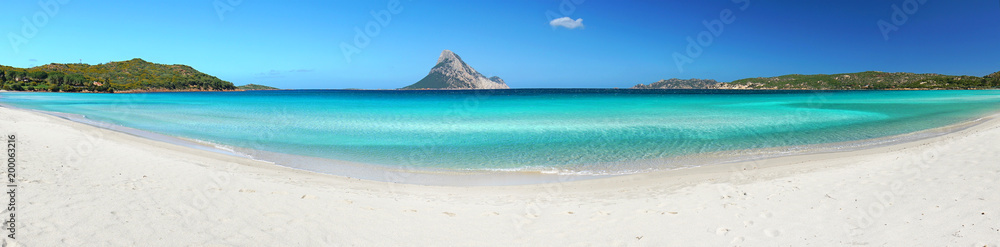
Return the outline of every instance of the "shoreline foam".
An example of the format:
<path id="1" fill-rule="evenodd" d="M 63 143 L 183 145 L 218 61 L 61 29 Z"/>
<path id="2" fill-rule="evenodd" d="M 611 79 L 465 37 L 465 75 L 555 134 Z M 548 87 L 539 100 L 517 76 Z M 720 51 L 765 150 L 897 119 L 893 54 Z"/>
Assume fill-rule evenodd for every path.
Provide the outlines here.
<path id="1" fill-rule="evenodd" d="M 571 169 L 547 167 L 504 169 L 452 169 L 381 165 L 291 154 L 223 145 L 204 140 L 177 137 L 90 119 L 83 115 L 21 108 L 1 103 L 0 106 L 50 115 L 71 121 L 160 142 L 270 163 L 277 166 L 324 174 L 384 182 L 396 182 L 394 177 L 406 177 L 406 183 L 421 185 L 468 186 L 495 186 L 526 185 L 584 180 L 658 172 L 754 161 L 793 156 L 847 152 L 907 143 L 949 134 L 969 128 L 1000 116 L 1000 112 L 991 113 L 968 121 L 902 134 L 852 141 L 750 149 L 742 149 L 701 153 L 654 159 L 623 162 L 576 165 Z M 600 170 L 596 167 L 630 167 L 616 171 Z M 589 171 L 585 167 L 595 167 Z"/>
<path id="2" fill-rule="evenodd" d="M 847 152 L 803 155 L 562 183 L 488 187 L 434 186 L 379 182 L 308 172 L 203 150 L 169 144 L 75 122 L 45 114 L 9 108 L 0 108 L 0 131 L 18 134 L 19 176 L 18 238 L 5 240 L 7 245 L 50 246 L 72 245 L 139 246 L 271 246 L 304 245 L 428 246 L 432 245 L 483 246 L 535 245 L 539 246 L 620 245 L 681 246 L 694 244 L 714 246 L 839 245 L 933 245 L 1000 246 L 999 194 L 989 192 L 1000 190 L 1000 154 L 996 144 L 1000 137 L 1000 120 L 990 119 L 981 124 L 949 134 L 906 143 Z"/>

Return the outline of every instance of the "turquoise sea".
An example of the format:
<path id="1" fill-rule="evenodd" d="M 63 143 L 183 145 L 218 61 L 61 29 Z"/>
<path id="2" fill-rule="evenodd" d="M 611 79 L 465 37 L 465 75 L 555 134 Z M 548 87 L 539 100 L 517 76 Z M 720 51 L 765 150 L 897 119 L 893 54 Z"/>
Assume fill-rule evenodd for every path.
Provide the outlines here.
<path id="1" fill-rule="evenodd" d="M 0 93 L 0 103 L 22 108 L 81 115 L 88 119 L 156 133 L 207 142 L 257 157 L 257 151 L 371 164 L 375 167 L 456 171 L 531 171 L 584 174 L 623 174 L 696 165 L 693 160 L 678 157 L 710 157 L 749 153 L 767 155 L 746 150 L 783 150 L 774 148 L 871 140 L 971 121 L 1000 110 L 1000 91 L 748 91 L 565 89 L 515 89 L 511 90 L 402 91 L 318 90 L 120 94 L 40 93 Z M 319 162 L 313 166 L 334 166 L 338 164 Z"/>

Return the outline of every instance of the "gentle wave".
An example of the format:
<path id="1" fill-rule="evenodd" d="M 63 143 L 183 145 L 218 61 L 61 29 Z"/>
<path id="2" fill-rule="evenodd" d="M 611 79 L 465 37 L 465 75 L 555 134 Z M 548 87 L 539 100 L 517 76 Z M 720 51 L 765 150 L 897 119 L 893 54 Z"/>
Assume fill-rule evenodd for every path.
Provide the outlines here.
<path id="1" fill-rule="evenodd" d="M 44 93 L 2 93 L 0 103 L 59 114 L 66 118 L 137 135 L 313 171 L 352 174 L 373 177 L 384 175 L 367 170 L 455 173 L 529 173 L 555 175 L 600 176 L 639 173 L 818 152 L 836 152 L 918 139 L 939 134 L 939 128 L 972 121 L 1000 109 L 1000 91 L 928 91 L 746 92 L 684 94 L 672 91 L 642 92 L 612 90 L 493 90 L 480 92 L 308 91 L 202 93 L 100 94 Z"/>

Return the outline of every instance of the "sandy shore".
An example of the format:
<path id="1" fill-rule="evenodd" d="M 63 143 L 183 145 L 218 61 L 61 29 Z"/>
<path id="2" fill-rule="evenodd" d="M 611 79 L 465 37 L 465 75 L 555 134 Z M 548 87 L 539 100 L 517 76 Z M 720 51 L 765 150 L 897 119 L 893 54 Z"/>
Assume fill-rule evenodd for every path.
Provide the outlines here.
<path id="1" fill-rule="evenodd" d="M 326 246 L 349 245 L 378 246 L 491 246 L 530 245 L 553 246 L 843 246 L 847 245 L 890 246 L 999 246 L 1000 238 L 1000 120 L 993 119 L 963 131 L 920 141 L 849 152 L 806 155 L 628 176 L 550 184 L 496 187 L 448 187 L 385 183 L 312 173 L 202 150 L 153 141 L 37 113 L 0 107 L 0 135 L 16 134 L 18 161 L 16 239 L 5 239 L 4 246 Z M 386 173 L 386 177 L 405 183 L 406 174 Z"/>

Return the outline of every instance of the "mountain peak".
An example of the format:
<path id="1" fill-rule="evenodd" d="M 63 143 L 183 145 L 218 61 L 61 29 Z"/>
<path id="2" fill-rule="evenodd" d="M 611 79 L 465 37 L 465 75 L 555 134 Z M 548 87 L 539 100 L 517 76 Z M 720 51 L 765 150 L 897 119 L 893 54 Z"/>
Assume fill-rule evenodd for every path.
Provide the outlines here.
<path id="1" fill-rule="evenodd" d="M 456 60 L 461 61 L 461 58 L 459 57 L 453 52 L 449 50 L 443 50 L 440 56 L 439 55 L 438 63 L 444 62 L 450 60 Z"/>
<path id="2" fill-rule="evenodd" d="M 444 50 L 439 57 L 437 63 L 425 77 L 416 83 L 402 89 L 509 89 L 503 80 L 495 76 L 488 79 L 463 61 L 457 54 L 449 50 Z"/>

